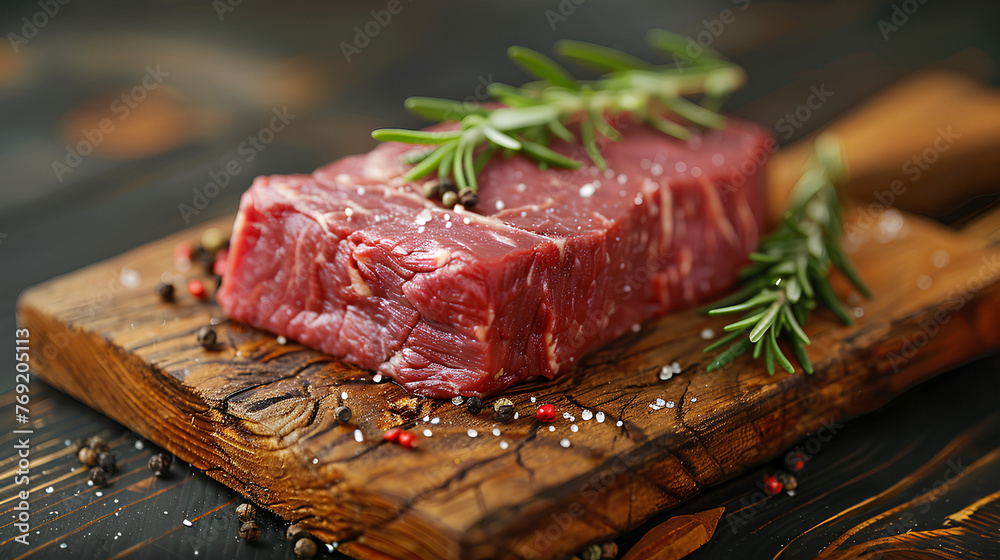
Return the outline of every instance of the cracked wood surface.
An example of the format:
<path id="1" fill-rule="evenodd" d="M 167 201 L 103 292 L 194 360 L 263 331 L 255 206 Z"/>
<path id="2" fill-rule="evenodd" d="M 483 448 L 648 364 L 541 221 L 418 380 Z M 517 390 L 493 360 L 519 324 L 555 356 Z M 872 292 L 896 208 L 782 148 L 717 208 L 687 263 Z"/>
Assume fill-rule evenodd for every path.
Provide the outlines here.
<path id="1" fill-rule="evenodd" d="M 498 426 L 486 412 L 475 416 L 448 401 L 412 398 L 394 383 L 373 384 L 370 373 L 291 342 L 281 346 L 272 335 L 227 322 L 213 303 L 198 302 L 180 290 L 177 304 L 160 303 L 152 291 L 162 272 L 171 268 L 174 243 L 195 240 L 200 230 L 187 232 L 30 289 L 19 302 L 19 323 L 30 328 L 41 357 L 35 370 L 51 384 L 98 409 L 285 518 L 305 523 L 321 538 L 340 541 L 342 551 L 358 557 L 553 557 L 634 528 L 657 512 L 778 453 L 827 422 L 871 410 L 919 380 L 998 346 L 1000 253 L 983 242 L 906 215 L 906 236 L 887 242 L 872 241 L 856 248 L 855 260 L 876 294 L 873 300 L 859 302 L 865 314 L 850 328 L 821 312 L 808 327 L 816 375 L 767 375 L 762 366 L 745 360 L 706 375 L 701 329 L 720 331 L 725 319 L 699 317 L 689 310 L 659 318 L 591 355 L 579 372 L 556 381 L 516 386 L 505 395 L 514 401 L 521 418 Z M 381 442 L 381 431 L 397 424 L 433 431 L 415 452 Z M 533 420 L 532 396 L 576 417 L 579 432 L 571 431 L 569 419 L 557 418 L 554 432 Z M 222 344 L 212 351 L 197 346 L 194 331 L 215 319 Z M 677 360 L 685 371 L 666 382 L 658 380 L 659 367 Z M 353 409 L 352 422 L 341 426 L 332 411 L 342 401 Z M 947 250 L 951 264 L 934 268 L 931 254 Z M 582 421 L 581 410 L 605 413 L 605 422 Z M 138 273 L 138 286 L 124 287 L 121 271 Z M 672 408 L 651 409 L 657 398 L 676 403 Z M 931 278 L 929 290 L 916 287 L 921 274 Z M 844 282 L 836 283 L 844 297 L 851 298 Z"/>

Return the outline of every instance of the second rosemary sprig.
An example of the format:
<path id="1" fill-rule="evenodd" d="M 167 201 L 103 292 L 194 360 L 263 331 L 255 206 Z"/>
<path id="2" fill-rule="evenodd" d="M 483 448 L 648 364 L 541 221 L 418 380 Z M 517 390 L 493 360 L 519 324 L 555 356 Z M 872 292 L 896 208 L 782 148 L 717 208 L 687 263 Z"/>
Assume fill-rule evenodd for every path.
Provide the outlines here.
<path id="1" fill-rule="evenodd" d="M 792 191 L 792 199 L 779 228 L 762 239 L 758 251 L 750 255 L 751 263 L 741 273 L 743 289 L 716 304 L 708 315 L 742 314 L 741 318 L 726 326 L 724 330 L 730 333 L 705 349 L 711 351 L 731 343 L 705 370 L 710 371 L 722 367 L 752 349 L 754 360 L 763 354 L 768 372 L 774 374 L 776 363 L 791 374 L 796 370 L 778 344 L 779 339 L 786 342 L 805 371 L 812 374 L 813 368 L 804 347 L 812 343 L 802 328 L 818 303 L 826 304 L 846 325 L 853 322 L 837 298 L 828 279 L 829 268 L 836 266 L 865 297 L 870 297 L 870 292 L 840 247 L 842 216 L 835 186 L 845 177 L 839 141 L 833 135 L 823 135 L 816 140 L 813 153 L 805 171 Z"/>
<path id="2" fill-rule="evenodd" d="M 471 207 L 477 202 L 478 174 L 496 153 L 523 154 L 544 167 L 579 168 L 583 163 L 548 148 L 551 138 L 580 142 L 590 160 L 603 171 L 606 167 L 598 145 L 600 136 L 616 143 L 622 135 L 607 119 L 624 113 L 669 135 L 686 140 L 692 127 L 721 128 L 726 120 L 714 110 L 746 81 L 744 71 L 710 50 L 695 58 L 684 55 L 685 40 L 663 30 L 652 30 L 647 37 L 649 43 L 681 62 L 658 67 L 619 50 L 577 41 L 558 41 L 554 49 L 560 57 L 603 72 L 597 80 L 577 80 L 562 66 L 541 53 L 522 47 L 511 47 L 507 52 L 512 60 L 540 80 L 517 87 L 491 83 L 489 93 L 502 106 L 490 107 L 434 98 L 410 97 L 405 106 L 413 113 L 438 122 L 459 121 L 458 129 L 446 131 L 420 131 L 384 128 L 371 133 L 376 140 L 428 145 L 404 155 L 406 162 L 414 165 L 403 178 L 413 182 L 436 173 L 437 181 L 428 184 L 426 196 L 446 196 L 452 182 L 459 195 L 449 197 Z"/>

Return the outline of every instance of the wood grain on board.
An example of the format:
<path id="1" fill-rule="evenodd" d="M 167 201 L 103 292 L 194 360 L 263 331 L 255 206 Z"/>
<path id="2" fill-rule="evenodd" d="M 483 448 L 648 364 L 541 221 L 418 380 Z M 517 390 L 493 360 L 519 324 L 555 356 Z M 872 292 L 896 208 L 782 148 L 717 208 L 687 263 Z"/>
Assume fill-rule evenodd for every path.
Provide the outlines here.
<path id="1" fill-rule="evenodd" d="M 768 375 L 761 365 L 744 359 L 718 371 L 703 373 L 712 356 L 702 353 L 704 328 L 720 332 L 725 319 L 709 319 L 687 310 L 656 319 L 591 355 L 575 374 L 553 382 L 519 385 L 507 392 L 521 418 L 497 425 L 486 411 L 476 417 L 450 402 L 410 397 L 394 383 L 373 384 L 371 374 L 299 345 L 226 321 L 214 303 L 197 301 L 181 290 L 176 304 L 161 303 L 152 292 L 162 273 L 173 268 L 173 245 L 197 240 L 201 229 L 187 231 L 27 290 L 19 300 L 18 322 L 31 330 L 36 372 L 49 383 L 101 411 L 287 519 L 305 523 L 320 539 L 341 541 L 341 551 L 361 558 L 551 558 L 634 528 L 660 510 L 676 505 L 705 488 L 783 451 L 801 437 L 839 419 L 873 409 L 919 381 L 1000 345 L 1000 253 L 981 237 L 962 234 L 905 213 L 867 210 L 848 214 L 859 235 L 849 249 L 875 295 L 870 301 L 858 299 L 838 277 L 834 283 L 859 319 L 848 327 L 821 311 L 807 327 L 816 374 Z M 381 441 L 381 431 L 397 424 L 432 433 L 413 451 Z M 554 432 L 534 420 L 534 407 L 546 401 L 575 419 L 557 419 Z M 216 320 L 221 346 L 209 351 L 196 344 L 195 331 Z M 684 371 L 667 382 L 658 379 L 661 367 L 677 360 Z M 354 410 L 351 423 L 338 424 L 332 412 L 342 402 Z M 770 164 L 778 170 L 799 163 L 779 152 Z"/>

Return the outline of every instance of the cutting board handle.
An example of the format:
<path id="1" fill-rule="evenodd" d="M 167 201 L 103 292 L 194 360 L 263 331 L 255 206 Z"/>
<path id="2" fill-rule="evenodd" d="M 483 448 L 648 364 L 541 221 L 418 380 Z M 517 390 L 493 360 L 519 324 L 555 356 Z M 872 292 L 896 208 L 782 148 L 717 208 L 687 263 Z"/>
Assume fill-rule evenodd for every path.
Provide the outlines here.
<path id="1" fill-rule="evenodd" d="M 842 189 L 848 199 L 866 203 L 877 202 L 885 206 L 936 217 L 975 196 L 996 192 L 996 179 L 1000 173 L 1000 93 L 958 73 L 933 69 L 905 79 L 834 122 L 825 129 L 839 135 L 850 171 L 848 183 Z M 769 217 L 779 216 L 811 148 L 811 137 L 777 153 L 768 169 L 770 189 Z"/>

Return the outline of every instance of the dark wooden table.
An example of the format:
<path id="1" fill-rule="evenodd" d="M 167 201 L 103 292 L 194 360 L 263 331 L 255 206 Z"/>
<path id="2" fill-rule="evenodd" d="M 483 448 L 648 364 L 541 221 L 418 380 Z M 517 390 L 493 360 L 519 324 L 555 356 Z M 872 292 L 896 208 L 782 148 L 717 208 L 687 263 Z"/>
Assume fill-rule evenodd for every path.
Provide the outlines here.
<path id="1" fill-rule="evenodd" d="M 922 4 L 897 30 L 879 30 L 879 20 L 892 22 L 894 2 L 843 1 L 806 6 L 774 2 L 709 2 L 696 5 L 660 2 L 522 2 L 486 4 L 408 3 L 349 63 L 341 52 L 382 3 L 297 1 L 275 6 L 243 2 L 228 11 L 202 0 L 134 4 L 107 1 L 65 5 L 17 49 L 6 43 L 0 51 L 0 167 L 4 171 L 0 197 L 0 321 L 13 346 L 15 297 L 26 286 L 233 211 L 239 195 L 255 174 L 306 171 L 344 154 L 368 149 L 370 129 L 390 123 L 417 125 L 400 107 L 405 94 L 423 94 L 475 100 L 480 82 L 523 80 L 502 55 L 507 44 L 518 43 L 545 50 L 559 37 L 592 40 L 641 51 L 641 32 L 654 24 L 702 38 L 746 66 L 752 79 L 731 105 L 736 113 L 773 127 L 783 144 L 804 136 L 910 69 L 943 62 L 989 79 L 1000 51 L 1000 5 L 968 2 Z M 707 491 L 678 510 L 663 513 L 659 520 L 725 505 L 726 512 L 712 541 L 691 557 L 813 558 L 845 533 L 835 558 L 853 545 L 890 538 L 932 557 L 999 557 L 1000 426 L 997 404 L 1000 362 L 989 357 L 951 371 L 908 392 L 879 411 L 836 427 L 834 436 L 800 443 L 810 458 L 794 494 L 761 499 L 759 480 L 782 464 L 768 464 Z M 0 507 L 5 513 L 0 534 L 0 558 L 227 558 L 292 558 L 281 520 L 263 512 L 261 541 L 251 547 L 236 539 L 235 493 L 184 464 L 174 465 L 172 478 L 154 479 L 144 465 L 155 446 L 137 439 L 120 426 L 35 380 L 31 382 L 30 486 L 16 486 L 13 360 L 0 378 Z M 94 490 L 72 455 L 73 440 L 100 433 L 115 449 L 122 471 L 107 489 Z M 66 145 L 75 145 L 106 116 L 117 125 L 78 165 L 58 179 L 51 162 L 66 162 Z M 180 208 L 234 157 L 244 158 L 226 188 L 193 215 Z M 267 127 L 273 110 L 288 106 L 295 118 L 250 160 L 240 144 Z M 996 200 L 995 193 L 922 210 L 948 223 L 958 223 Z M 169 74 L 122 120 L 113 100 L 131 92 L 156 65 Z M 13 543 L 15 492 L 30 488 L 30 546 Z M 978 501 L 977 532 L 940 531 L 924 536 L 922 528 L 941 528 L 946 517 Z M 20 1 L 0 7 L 4 30 L 22 34 L 23 20 L 41 10 L 36 2 Z M 812 86 L 824 85 L 835 94 L 790 130 L 784 117 L 807 100 Z M 640 531 L 618 539 L 624 549 L 642 535 Z M 716 24 L 726 8 L 734 11 L 731 23 Z M 887 551 L 881 557 L 912 557 Z"/>

